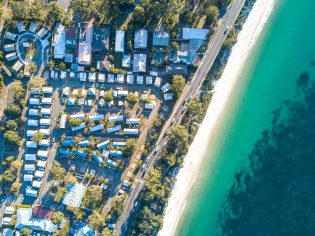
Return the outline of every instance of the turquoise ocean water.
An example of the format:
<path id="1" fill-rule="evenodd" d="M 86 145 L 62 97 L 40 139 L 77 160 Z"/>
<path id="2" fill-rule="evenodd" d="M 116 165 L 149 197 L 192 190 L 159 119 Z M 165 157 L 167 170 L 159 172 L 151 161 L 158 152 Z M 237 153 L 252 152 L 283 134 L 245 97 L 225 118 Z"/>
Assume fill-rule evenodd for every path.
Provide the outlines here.
<path id="1" fill-rule="evenodd" d="M 270 203 L 274 202 L 273 208 L 277 208 L 277 199 L 282 193 L 278 193 L 274 190 L 268 190 L 260 192 L 257 187 L 249 199 L 241 198 L 239 194 L 241 187 L 236 184 L 238 179 L 236 175 L 242 167 L 250 166 L 249 157 L 255 149 L 255 144 L 261 137 L 262 132 L 267 129 L 274 129 L 273 115 L 275 110 L 285 106 L 283 102 L 288 99 L 295 99 L 297 92 L 297 80 L 307 80 L 315 77 L 315 0 L 277 0 L 271 16 L 253 50 L 248 59 L 247 65 L 241 75 L 240 82 L 235 86 L 230 102 L 221 118 L 220 126 L 216 135 L 209 143 L 209 150 L 189 197 L 176 231 L 176 235 L 180 236 L 191 235 L 197 236 L 202 235 L 268 235 L 249 227 L 252 223 L 243 224 L 247 231 L 237 230 L 236 225 L 241 225 L 234 214 L 237 210 L 240 214 L 239 219 L 258 217 L 256 222 L 262 222 L 266 219 L 272 217 L 264 215 L 263 211 L 256 212 L 270 204 L 261 199 L 259 204 L 251 199 L 256 199 L 255 194 L 260 195 L 266 194 Z M 221 213 L 221 222 L 228 218 L 226 209 L 231 208 L 234 203 L 237 209 L 233 212 L 234 223 L 224 225 L 224 232 L 218 232 L 219 213 Z M 301 233 L 283 232 L 268 234 L 270 235 L 309 235 Z M 260 174 L 261 180 L 272 174 L 267 171 L 276 167 L 266 168 Z M 279 160 L 294 155 L 288 152 L 286 157 L 283 151 L 277 155 Z M 314 127 L 309 127 L 309 130 L 302 130 L 298 135 L 314 131 Z M 282 168 L 278 167 L 274 171 L 281 173 Z M 288 181 L 278 187 L 289 186 Z M 273 180 L 277 183 L 277 174 Z M 285 140 L 285 135 L 278 139 Z M 272 159 L 277 154 L 270 154 Z M 283 216 L 276 218 L 271 224 Z M 305 212 L 301 212 L 300 219 Z M 302 147 L 308 145 L 301 143 Z M 310 148 L 308 152 L 315 151 Z M 304 156 L 311 154 L 306 152 Z M 246 180 L 243 187 L 246 188 Z M 315 225 L 314 221 L 311 225 Z"/>

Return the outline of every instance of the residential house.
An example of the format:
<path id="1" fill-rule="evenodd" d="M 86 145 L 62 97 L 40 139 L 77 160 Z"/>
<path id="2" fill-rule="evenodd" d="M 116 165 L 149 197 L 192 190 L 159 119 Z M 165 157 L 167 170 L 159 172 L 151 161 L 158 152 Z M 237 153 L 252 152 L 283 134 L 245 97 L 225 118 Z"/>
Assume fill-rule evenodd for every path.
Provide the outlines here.
<path id="1" fill-rule="evenodd" d="M 65 57 L 66 47 L 66 34 L 65 27 L 60 23 L 56 25 L 55 30 L 52 41 L 52 45 L 54 50 L 54 58 L 57 59 L 62 59 Z"/>
<path id="2" fill-rule="evenodd" d="M 93 39 L 92 46 L 94 52 L 98 52 L 107 51 L 109 50 L 110 27 L 94 27 L 93 35 Z"/>
<path id="3" fill-rule="evenodd" d="M 135 32 L 134 39 L 134 48 L 139 49 L 147 48 L 147 44 L 148 32 L 147 30 L 141 29 L 142 30 L 138 30 Z"/>
<path id="4" fill-rule="evenodd" d="M 145 54 L 134 54 L 133 67 L 133 72 L 137 73 L 138 72 L 146 72 L 146 61 L 147 55 Z"/>
<path id="5" fill-rule="evenodd" d="M 157 31 L 153 33 L 153 46 L 162 47 L 167 47 L 169 44 L 170 35 L 169 34 L 167 31 Z"/>
<path id="6" fill-rule="evenodd" d="M 62 203 L 67 206 L 70 206 L 79 208 L 81 205 L 84 195 L 86 188 L 86 186 L 80 183 L 76 183 L 72 184 L 68 184 L 67 188 L 67 192 L 66 192 Z"/>
<path id="7" fill-rule="evenodd" d="M 119 52 L 123 53 L 124 52 L 125 44 L 125 31 L 119 30 L 116 31 L 115 42 L 115 52 Z"/>

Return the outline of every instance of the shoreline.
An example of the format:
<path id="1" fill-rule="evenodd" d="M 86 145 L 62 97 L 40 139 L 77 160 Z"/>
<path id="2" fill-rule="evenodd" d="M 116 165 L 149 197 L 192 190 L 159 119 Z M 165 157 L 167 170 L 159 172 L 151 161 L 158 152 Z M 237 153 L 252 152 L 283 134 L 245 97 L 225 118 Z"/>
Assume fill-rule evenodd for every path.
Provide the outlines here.
<path id="1" fill-rule="evenodd" d="M 166 208 L 162 227 L 158 235 L 161 236 L 170 236 L 175 234 L 177 226 L 187 203 L 187 198 L 190 192 L 192 186 L 196 180 L 197 174 L 208 151 L 209 140 L 216 131 L 216 126 L 220 116 L 229 100 L 230 95 L 240 78 L 239 74 L 242 70 L 247 58 L 251 51 L 271 13 L 274 5 L 275 0 L 256 0 L 253 7 L 246 20 L 241 31 L 238 35 L 238 42 L 233 46 L 232 51 L 222 75 L 215 85 L 213 98 L 208 107 L 207 112 L 203 120 L 184 160 L 183 167 L 179 170 L 174 187 Z"/>

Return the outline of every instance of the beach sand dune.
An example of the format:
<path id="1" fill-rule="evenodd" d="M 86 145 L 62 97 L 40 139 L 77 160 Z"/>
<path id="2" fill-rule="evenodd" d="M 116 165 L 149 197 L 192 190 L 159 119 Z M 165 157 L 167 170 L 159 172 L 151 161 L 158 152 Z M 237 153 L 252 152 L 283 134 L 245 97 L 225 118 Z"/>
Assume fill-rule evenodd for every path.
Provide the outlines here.
<path id="1" fill-rule="evenodd" d="M 216 125 L 219 120 L 218 118 L 223 111 L 229 101 L 230 95 L 239 78 L 239 75 L 245 63 L 246 59 L 269 17 L 274 4 L 274 0 L 257 0 L 244 25 L 242 30 L 238 36 L 238 41 L 233 48 L 226 67 L 220 80 L 216 83 L 213 98 L 209 106 L 204 120 L 200 126 L 197 134 L 193 141 L 185 158 L 184 163 L 177 176 L 175 185 L 167 206 L 163 222 L 163 226 L 159 233 L 159 236 L 169 236 L 174 235 L 180 217 L 185 207 L 188 195 L 192 185 L 196 179 L 199 170 L 208 149 L 209 140 L 216 131 Z"/>

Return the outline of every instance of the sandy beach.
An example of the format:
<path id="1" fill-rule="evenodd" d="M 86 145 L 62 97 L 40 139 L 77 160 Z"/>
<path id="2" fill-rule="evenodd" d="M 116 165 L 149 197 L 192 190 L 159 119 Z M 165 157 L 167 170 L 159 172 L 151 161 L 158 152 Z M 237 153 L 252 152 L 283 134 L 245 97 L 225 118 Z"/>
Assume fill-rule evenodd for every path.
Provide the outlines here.
<path id="1" fill-rule="evenodd" d="M 207 146 L 216 129 L 216 125 L 219 120 L 218 118 L 223 111 L 229 101 L 230 95 L 239 78 L 239 75 L 243 67 L 247 57 L 255 43 L 270 15 L 274 4 L 274 0 L 257 0 L 241 31 L 238 36 L 238 41 L 233 48 L 226 67 L 220 80 L 216 83 L 213 98 L 209 106 L 205 117 L 193 142 L 190 147 L 187 155 L 185 158 L 183 168 L 181 168 L 177 176 L 176 182 L 167 206 L 163 222 L 163 226 L 159 233 L 159 236 L 169 236 L 174 235 L 178 222 L 186 204 L 187 198 L 207 151 Z"/>

